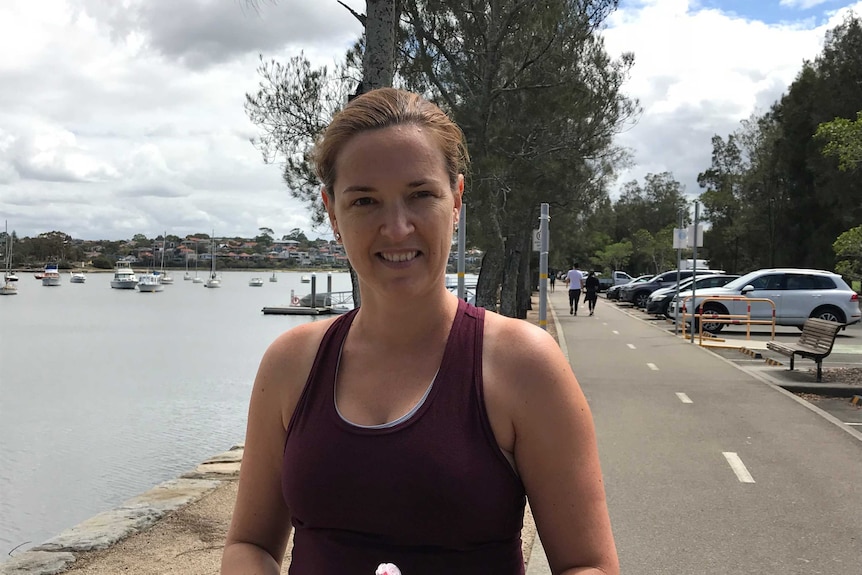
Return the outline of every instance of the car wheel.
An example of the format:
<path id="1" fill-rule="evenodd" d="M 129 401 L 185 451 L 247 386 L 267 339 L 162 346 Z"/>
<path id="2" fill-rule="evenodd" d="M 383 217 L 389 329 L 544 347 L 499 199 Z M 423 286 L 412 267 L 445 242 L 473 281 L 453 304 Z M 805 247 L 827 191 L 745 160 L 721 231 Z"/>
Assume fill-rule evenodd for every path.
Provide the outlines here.
<path id="1" fill-rule="evenodd" d="M 669 318 L 673 317 L 669 315 L 669 309 L 670 301 L 665 301 L 662 305 L 659 311 L 659 315 L 662 315 L 668 318 Z"/>
<path id="2" fill-rule="evenodd" d="M 843 324 L 846 322 L 845 316 L 841 310 L 833 306 L 824 306 L 814 310 L 809 317 L 831 321 Z"/>
<path id="3" fill-rule="evenodd" d="M 634 296 L 633 301 L 636 307 L 641 308 L 646 308 L 649 298 L 649 293 L 644 292 L 640 292 Z"/>
<path id="4" fill-rule="evenodd" d="M 703 330 L 713 334 L 719 333 L 724 328 L 725 323 L 717 321 L 710 321 L 708 317 L 702 318 L 703 324 Z M 714 303 L 707 303 L 703 309 L 703 314 L 706 315 L 712 314 L 719 315 L 725 315 L 729 312 L 722 306 Z"/>

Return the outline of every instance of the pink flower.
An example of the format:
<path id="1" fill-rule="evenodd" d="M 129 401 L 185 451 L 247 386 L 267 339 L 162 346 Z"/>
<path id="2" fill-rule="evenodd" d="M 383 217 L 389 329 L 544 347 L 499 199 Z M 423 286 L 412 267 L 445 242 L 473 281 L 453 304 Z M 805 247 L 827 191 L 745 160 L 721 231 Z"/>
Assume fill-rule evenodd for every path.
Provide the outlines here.
<path id="1" fill-rule="evenodd" d="M 389 563 L 383 563 L 378 566 L 376 570 L 375 575 L 402 575 L 400 570 L 396 565 Z"/>

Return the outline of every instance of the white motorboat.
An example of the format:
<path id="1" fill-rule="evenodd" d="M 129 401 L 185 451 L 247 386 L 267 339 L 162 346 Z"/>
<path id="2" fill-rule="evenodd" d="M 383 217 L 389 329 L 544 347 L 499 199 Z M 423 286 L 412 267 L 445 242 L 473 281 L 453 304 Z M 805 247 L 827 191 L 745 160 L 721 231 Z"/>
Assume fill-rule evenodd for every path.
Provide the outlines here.
<path id="1" fill-rule="evenodd" d="M 254 287 L 262 287 L 264 284 L 263 279 L 259 277 L 254 277 L 249 280 L 249 286 Z"/>
<path id="2" fill-rule="evenodd" d="M 79 271 L 70 272 L 70 283 L 77 283 L 82 284 L 86 282 L 86 276 L 83 272 Z"/>
<path id="3" fill-rule="evenodd" d="M 135 289 L 138 283 L 138 279 L 134 271 L 131 267 L 130 262 L 124 261 L 117 261 L 113 278 L 110 283 L 111 288 L 120 289 Z"/>
<path id="4" fill-rule="evenodd" d="M 44 269 L 42 277 L 42 285 L 49 287 L 61 286 L 61 278 L 57 263 L 47 263 Z"/>
<path id="5" fill-rule="evenodd" d="M 301 283 L 310 283 L 311 279 L 312 278 L 308 275 L 302 275 L 301 278 Z"/>
<path id="6" fill-rule="evenodd" d="M 160 274 L 154 273 L 146 273 L 139 276 L 137 284 L 137 288 L 140 292 L 144 293 L 159 292 L 163 290 L 163 286 L 160 280 Z"/>
<path id="7" fill-rule="evenodd" d="M 221 287 L 221 279 L 216 272 L 216 262 L 217 258 L 216 249 L 216 244 L 214 236 L 211 243 L 210 257 L 211 263 L 211 272 L 209 277 L 205 283 L 205 287 L 210 288 L 217 288 Z"/>

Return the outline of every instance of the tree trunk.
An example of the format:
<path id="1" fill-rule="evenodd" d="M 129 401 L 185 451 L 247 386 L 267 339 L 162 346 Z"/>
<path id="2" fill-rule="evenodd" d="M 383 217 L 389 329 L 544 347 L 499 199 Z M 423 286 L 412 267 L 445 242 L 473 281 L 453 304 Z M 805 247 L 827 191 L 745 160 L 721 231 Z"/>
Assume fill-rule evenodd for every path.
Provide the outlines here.
<path id="1" fill-rule="evenodd" d="M 500 305 L 500 313 L 505 316 L 510 317 L 518 317 L 518 300 L 519 272 L 521 268 L 521 260 L 524 250 L 524 234 L 517 233 L 508 237 L 506 241 L 503 275 L 501 286 Z"/>
<path id="2" fill-rule="evenodd" d="M 397 20 L 395 0 L 366 0 L 366 20 L 365 25 L 366 49 L 363 58 L 363 92 L 379 88 L 392 86 L 395 46 L 395 25 Z"/>
<path id="3" fill-rule="evenodd" d="M 476 305 L 492 311 L 497 311 L 497 291 L 503 272 L 503 254 L 501 249 L 497 243 L 494 247 L 486 251 L 483 257 L 477 282 L 476 293 Z"/>
<path id="4" fill-rule="evenodd" d="M 538 266 L 534 275 L 532 268 L 532 253 L 531 248 L 533 234 L 529 233 L 525 242 L 522 253 L 517 297 L 518 309 L 517 317 L 521 319 L 526 319 L 528 310 L 532 309 L 531 304 L 531 299 L 532 293 L 538 284 L 539 271 Z"/>

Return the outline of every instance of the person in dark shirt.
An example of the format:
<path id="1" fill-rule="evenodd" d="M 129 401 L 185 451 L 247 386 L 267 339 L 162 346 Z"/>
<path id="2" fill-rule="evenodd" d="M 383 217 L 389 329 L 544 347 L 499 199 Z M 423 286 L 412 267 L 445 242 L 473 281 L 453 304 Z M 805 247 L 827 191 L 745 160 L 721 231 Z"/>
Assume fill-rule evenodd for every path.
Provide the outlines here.
<path id="1" fill-rule="evenodd" d="M 468 159 L 463 133 L 437 106 L 410 92 L 385 87 L 356 97 L 337 114 L 315 147 L 313 159 L 330 225 L 358 277 L 362 306 L 331 320 L 308 321 L 280 335 L 264 353 L 252 390 L 238 492 L 222 558 L 221 575 L 279 574 L 292 531 L 291 575 L 371 575 L 380 564 L 393 563 L 406 575 L 523 575 L 520 534 L 527 497 L 554 574 L 619 575 L 619 565 L 611 528 L 590 408 L 561 349 L 549 334 L 533 324 L 474 307 L 447 291 L 445 277 L 453 230 L 459 219 Z"/>
<path id="2" fill-rule="evenodd" d="M 594 315 L 594 312 L 598 296 L 598 292 L 600 285 L 599 280 L 594 271 L 590 271 L 585 281 L 585 303 L 588 303 L 589 313 L 590 316 Z"/>

